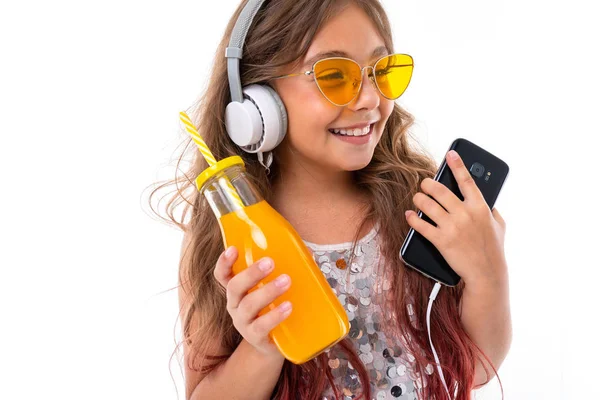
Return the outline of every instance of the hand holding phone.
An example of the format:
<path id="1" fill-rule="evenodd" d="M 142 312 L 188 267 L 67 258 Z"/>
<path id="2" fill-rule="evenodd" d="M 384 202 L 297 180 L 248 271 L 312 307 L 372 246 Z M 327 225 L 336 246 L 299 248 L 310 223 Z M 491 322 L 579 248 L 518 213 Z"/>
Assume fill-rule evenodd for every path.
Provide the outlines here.
<path id="1" fill-rule="evenodd" d="M 492 209 L 504 183 L 509 171 L 508 165 L 502 160 L 466 139 L 459 138 L 452 143 L 448 151 L 455 150 L 460 156 L 490 209 Z M 417 270 L 427 276 L 447 286 L 456 286 L 460 281 L 460 277 L 449 265 L 435 246 L 415 229 L 411 227 L 400 251 L 400 256 L 405 264 Z M 434 179 L 450 189 L 460 201 L 464 200 L 458 184 L 452 172 L 444 159 Z M 427 215 L 419 210 L 418 216 L 435 227 L 438 226 Z"/>

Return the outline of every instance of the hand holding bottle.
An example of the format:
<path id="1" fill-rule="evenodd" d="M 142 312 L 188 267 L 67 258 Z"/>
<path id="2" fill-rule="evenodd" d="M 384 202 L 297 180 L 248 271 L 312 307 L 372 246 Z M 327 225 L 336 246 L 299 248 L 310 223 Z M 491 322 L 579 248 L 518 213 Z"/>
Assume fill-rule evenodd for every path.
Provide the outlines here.
<path id="1" fill-rule="evenodd" d="M 292 311 L 290 302 L 286 301 L 261 316 L 258 315 L 260 311 L 275 301 L 279 296 L 287 291 L 291 285 L 290 277 L 284 274 L 250 292 L 249 291 L 272 272 L 274 268 L 273 260 L 269 258 L 262 258 L 239 273 L 234 275 L 231 268 L 239 256 L 236 248 L 231 246 L 228 250 L 222 253 L 218 260 L 213 274 L 217 280 L 227 290 L 227 310 L 233 321 L 234 326 L 243 337 L 259 351 L 267 355 L 273 355 L 283 357 L 269 336 L 269 332 L 290 315 Z"/>

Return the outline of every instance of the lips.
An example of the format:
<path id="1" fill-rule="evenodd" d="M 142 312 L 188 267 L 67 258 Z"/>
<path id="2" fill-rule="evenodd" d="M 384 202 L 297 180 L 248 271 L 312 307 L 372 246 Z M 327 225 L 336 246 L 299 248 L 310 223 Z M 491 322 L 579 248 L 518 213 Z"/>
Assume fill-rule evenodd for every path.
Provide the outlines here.
<path id="1" fill-rule="evenodd" d="M 374 123 L 366 125 L 343 128 L 334 128 L 328 130 L 334 134 L 346 136 L 362 136 L 366 135 L 370 133 L 374 124 Z"/>
<path id="2" fill-rule="evenodd" d="M 367 134 L 359 134 L 358 136 L 342 134 L 333 132 L 332 136 L 336 139 L 349 144 L 358 146 L 362 146 L 366 145 L 372 141 L 372 132 L 374 128 L 374 125 L 370 125 L 367 127 L 368 131 Z M 361 132 L 362 133 L 362 129 Z"/>

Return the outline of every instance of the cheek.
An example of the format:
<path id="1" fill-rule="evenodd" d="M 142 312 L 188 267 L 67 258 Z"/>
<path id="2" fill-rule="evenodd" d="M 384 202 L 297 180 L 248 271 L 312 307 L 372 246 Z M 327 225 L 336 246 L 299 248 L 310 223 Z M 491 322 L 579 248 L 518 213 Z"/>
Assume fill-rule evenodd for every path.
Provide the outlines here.
<path id="1" fill-rule="evenodd" d="M 394 101 L 385 99 L 382 99 L 382 101 L 380 104 L 380 111 L 382 119 L 387 120 L 391 114 L 393 110 L 394 106 Z"/>
<path id="2" fill-rule="evenodd" d="M 389 100 L 385 99 L 382 99 L 382 100 L 379 107 L 379 112 L 381 117 L 382 125 L 381 123 L 382 129 L 386 126 L 386 125 L 389 118 L 393 110 L 394 106 L 394 101 Z M 380 135 L 379 140 L 381 137 Z M 381 134 L 383 134 L 382 131 Z"/>
<path id="3" fill-rule="evenodd" d="M 339 108 L 334 106 L 324 98 L 317 88 L 303 87 L 299 87 L 284 100 L 288 114 L 288 134 L 291 136 L 301 135 L 307 137 L 323 136 L 323 132 L 331 122 L 337 118 L 340 112 Z"/>

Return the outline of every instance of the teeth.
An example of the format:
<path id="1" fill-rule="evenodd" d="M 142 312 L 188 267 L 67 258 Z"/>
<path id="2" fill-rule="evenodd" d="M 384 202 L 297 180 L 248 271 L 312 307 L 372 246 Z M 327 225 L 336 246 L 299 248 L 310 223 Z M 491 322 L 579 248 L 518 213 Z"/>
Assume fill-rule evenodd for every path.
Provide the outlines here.
<path id="1" fill-rule="evenodd" d="M 362 136 L 368 134 L 370 129 L 370 125 L 364 128 L 360 129 L 361 128 L 349 129 L 337 129 L 337 128 L 332 130 L 333 132 L 349 136 Z"/>

